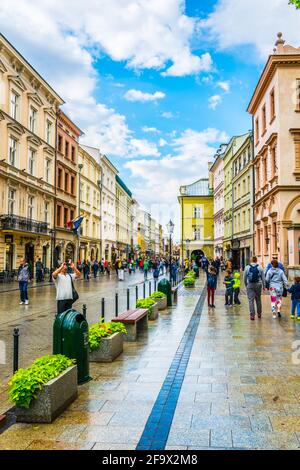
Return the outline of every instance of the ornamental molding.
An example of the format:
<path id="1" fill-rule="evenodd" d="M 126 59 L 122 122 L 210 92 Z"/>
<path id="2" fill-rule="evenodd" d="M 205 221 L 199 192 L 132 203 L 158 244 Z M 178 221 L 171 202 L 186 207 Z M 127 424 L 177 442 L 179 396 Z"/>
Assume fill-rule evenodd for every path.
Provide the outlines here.
<path id="1" fill-rule="evenodd" d="M 36 92 L 34 93 L 28 92 L 28 97 L 36 104 L 40 107 L 43 106 L 44 103 L 43 102 L 39 96 Z"/>
<path id="2" fill-rule="evenodd" d="M 25 84 L 22 80 L 19 75 L 8 75 L 8 80 L 11 82 L 20 89 L 24 92 L 28 89 L 27 88 Z"/>

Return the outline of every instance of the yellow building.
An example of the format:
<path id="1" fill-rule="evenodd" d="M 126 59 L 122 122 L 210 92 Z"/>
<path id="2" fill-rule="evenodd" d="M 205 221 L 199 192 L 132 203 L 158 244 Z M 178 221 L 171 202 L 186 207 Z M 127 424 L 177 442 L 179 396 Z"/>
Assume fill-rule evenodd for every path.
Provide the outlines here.
<path id="1" fill-rule="evenodd" d="M 211 259 L 214 255 L 214 208 L 213 191 L 209 179 L 201 179 L 190 185 L 180 187 L 180 196 L 177 198 L 180 204 L 181 218 L 181 259 L 188 257 L 198 258 L 204 255 Z"/>
<path id="2" fill-rule="evenodd" d="M 26 258 L 33 267 L 37 258 L 41 257 L 45 267 L 51 268 L 51 240 L 50 231 L 53 227 L 55 192 L 55 145 L 56 113 L 59 106 L 64 102 L 50 86 L 33 68 L 11 44 L 0 34 L 0 87 L 1 91 L 0 114 L 0 223 L 0 270 L 6 270 L 10 271 L 17 268 L 22 258 Z"/>

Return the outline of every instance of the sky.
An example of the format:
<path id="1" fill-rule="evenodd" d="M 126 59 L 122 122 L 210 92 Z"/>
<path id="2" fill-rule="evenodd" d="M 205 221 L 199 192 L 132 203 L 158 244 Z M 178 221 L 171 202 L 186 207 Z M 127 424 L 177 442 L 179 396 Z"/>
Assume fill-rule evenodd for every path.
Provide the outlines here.
<path id="1" fill-rule="evenodd" d="M 171 218 L 175 221 L 175 239 L 179 239 L 179 209 L 177 199 L 179 187 L 207 176 L 207 167 L 219 145 L 228 141 L 232 135 L 242 134 L 251 129 L 251 120 L 246 110 L 267 57 L 272 52 L 279 30 L 289 44 L 300 47 L 300 13 L 285 0 L 114 0 L 1 0 L 0 5 L 0 30 L 62 97 L 66 103 L 62 108 L 85 133 L 81 140 L 83 144 L 96 146 L 119 168 L 119 174 L 141 205 L 164 224 Z"/>

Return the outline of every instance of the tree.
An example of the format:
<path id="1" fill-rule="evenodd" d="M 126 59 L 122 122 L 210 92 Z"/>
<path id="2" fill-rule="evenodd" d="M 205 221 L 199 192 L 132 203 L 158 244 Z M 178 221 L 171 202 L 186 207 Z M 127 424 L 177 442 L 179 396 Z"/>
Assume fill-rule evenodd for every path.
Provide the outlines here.
<path id="1" fill-rule="evenodd" d="M 299 8 L 300 10 L 300 0 L 289 0 L 289 4 L 294 4 L 298 10 Z"/>

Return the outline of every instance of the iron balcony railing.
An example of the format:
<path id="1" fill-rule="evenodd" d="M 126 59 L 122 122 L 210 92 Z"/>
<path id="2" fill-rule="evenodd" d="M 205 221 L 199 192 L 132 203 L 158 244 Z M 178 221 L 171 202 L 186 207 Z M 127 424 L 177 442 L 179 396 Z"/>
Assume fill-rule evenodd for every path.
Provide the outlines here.
<path id="1" fill-rule="evenodd" d="M 0 226 L 2 230 L 18 230 L 22 232 L 28 232 L 42 234 L 48 234 L 48 228 L 49 224 L 45 222 L 42 222 L 27 218 L 22 217 L 12 214 L 5 215 L 0 215 Z"/>

